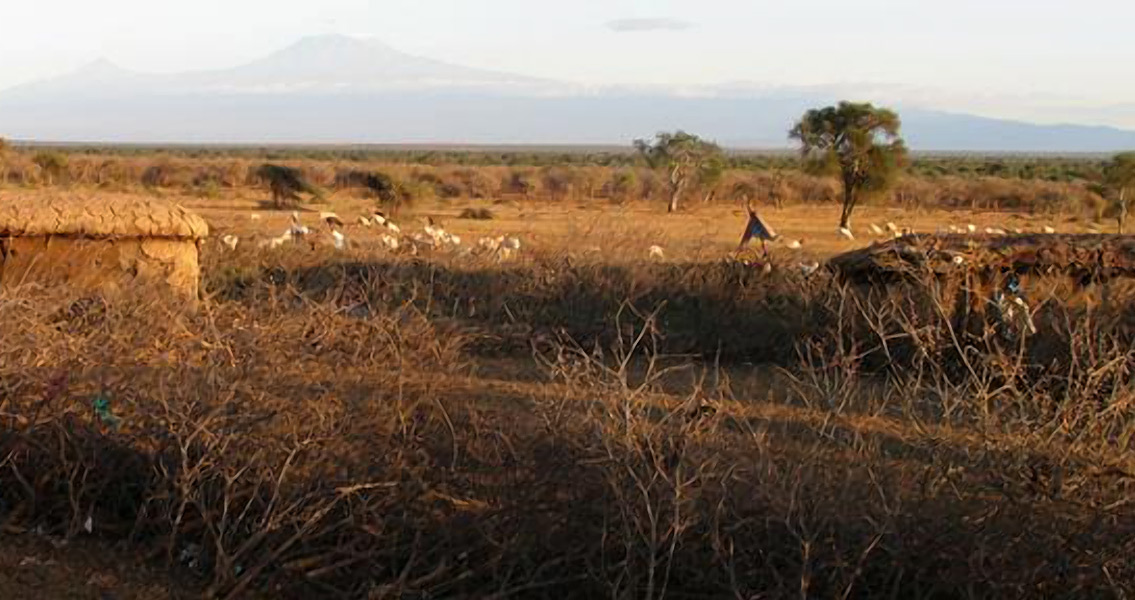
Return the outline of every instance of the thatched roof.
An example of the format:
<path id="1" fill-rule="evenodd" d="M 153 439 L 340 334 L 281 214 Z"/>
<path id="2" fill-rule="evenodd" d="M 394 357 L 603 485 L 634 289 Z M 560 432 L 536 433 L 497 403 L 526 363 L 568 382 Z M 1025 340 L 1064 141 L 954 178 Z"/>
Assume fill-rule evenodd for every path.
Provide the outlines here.
<path id="1" fill-rule="evenodd" d="M 101 194 L 89 196 L 76 195 L 0 194 L 0 236 L 73 236 L 99 238 L 160 238 L 201 239 L 208 235 L 208 226 L 203 219 L 181 207 L 154 199 L 139 198 L 134 196 Z"/>
<path id="2" fill-rule="evenodd" d="M 1077 278 L 1135 277 L 1135 236 L 1092 234 L 1025 234 L 1021 235 L 912 235 L 848 252 L 832 258 L 829 264 L 850 280 L 871 281 L 894 279 L 920 273 L 947 275 L 966 271 L 989 272 L 1013 272 L 1021 274 L 1063 274 Z"/>

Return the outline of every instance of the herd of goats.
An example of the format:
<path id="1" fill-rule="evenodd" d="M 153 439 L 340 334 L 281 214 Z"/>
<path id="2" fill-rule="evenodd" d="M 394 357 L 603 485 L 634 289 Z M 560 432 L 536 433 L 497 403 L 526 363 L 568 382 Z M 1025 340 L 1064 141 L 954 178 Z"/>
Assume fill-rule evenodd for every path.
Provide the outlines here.
<path id="1" fill-rule="evenodd" d="M 459 256 L 478 256 L 503 261 L 516 257 L 521 248 L 521 240 L 514 236 L 482 237 L 474 244 L 464 246 L 460 237 L 447 231 L 429 216 L 425 219 L 422 231 L 407 233 L 382 211 L 377 210 L 370 214 L 357 217 L 356 226 L 378 230 L 378 241 L 388 252 L 416 256 L 425 252 L 447 251 Z M 350 238 L 345 232 L 347 223 L 334 212 L 322 212 L 319 216 L 323 232 L 304 225 L 299 212 L 292 211 L 290 225 L 280 236 L 256 239 L 256 247 L 270 250 L 292 245 L 306 245 L 313 248 L 319 245 L 329 245 L 338 251 L 363 246 L 362 242 Z M 734 256 L 743 251 L 754 238 L 759 241 L 766 260 L 769 254 L 768 243 L 776 243 L 789 250 L 799 251 L 805 246 L 805 239 L 786 239 L 780 235 L 749 206 L 749 219 Z M 911 229 L 898 227 L 890 221 L 881 226 L 871 223 L 864 233 L 873 239 L 895 239 L 916 233 Z M 995 228 L 980 230 L 973 224 L 962 226 L 950 225 L 937 234 L 969 234 L 1004 235 L 1024 233 L 1020 230 L 1007 231 Z M 234 234 L 225 234 L 220 241 L 229 251 L 235 251 L 242 240 Z M 821 264 L 817 261 L 800 262 L 797 269 L 807 277 L 818 270 Z M 660 245 L 652 245 L 647 250 L 647 258 L 658 261 L 665 260 L 665 251 Z M 836 234 L 848 240 L 856 240 L 855 236 L 848 228 L 840 227 Z M 772 269 L 771 261 L 758 261 L 767 272 Z M 1041 230 L 1048 234 L 1056 233 L 1052 227 L 1046 226 Z M 260 215 L 251 214 L 252 220 L 260 220 Z"/>
<path id="2" fill-rule="evenodd" d="M 466 256 L 476 255 L 505 260 L 515 257 L 521 248 L 520 238 L 510 236 L 481 237 L 475 245 L 463 246 L 461 238 L 450 233 L 432 219 L 427 219 L 423 231 L 406 234 L 383 212 L 376 210 L 371 214 L 358 217 L 357 224 L 365 228 L 380 228 L 379 241 L 387 251 L 417 256 L 420 252 L 443 250 Z M 258 240 L 258 247 L 265 249 L 274 249 L 293 244 L 317 245 L 321 241 L 341 250 L 362 245 L 344 234 L 346 223 L 333 212 L 320 213 L 320 219 L 327 230 L 324 237 L 303 224 L 298 212 L 293 212 L 290 227 L 279 236 Z M 274 205 L 300 200 L 300 193 L 309 193 L 322 199 L 322 192 L 306 180 L 299 169 L 275 164 L 264 164 L 257 171 L 257 175 L 270 186 Z M 785 239 L 756 213 L 751 200 L 747 203 L 748 221 L 736 250 L 735 257 L 754 239 L 759 241 L 767 260 L 769 242 L 780 244 L 788 250 L 798 251 L 804 248 L 805 239 Z M 364 187 L 385 203 L 398 204 L 397 190 L 393 180 L 383 174 L 351 169 L 336 176 L 336 187 Z M 901 228 L 888 221 L 884 226 L 871 223 L 863 233 L 873 239 L 895 239 L 916 233 L 911 229 Z M 938 234 L 969 234 L 1002 235 L 1025 233 L 1019 229 L 1008 231 L 988 226 L 981 231 L 972 223 L 961 227 L 951 225 L 945 229 L 939 228 Z M 647 249 L 647 257 L 652 260 L 665 260 L 665 252 L 661 246 L 653 245 Z M 221 238 L 223 245 L 234 251 L 240 242 L 236 235 L 228 234 Z M 847 227 L 839 227 L 835 234 L 852 242 L 857 236 Z M 819 268 L 818 262 L 800 263 L 800 270 L 807 275 Z M 1052 227 L 1045 226 L 1042 231 L 1047 234 L 1056 233 Z M 770 262 L 764 259 L 763 265 L 766 270 L 772 269 Z M 1098 234 L 1096 225 L 1088 229 Z"/>
<path id="3" fill-rule="evenodd" d="M 417 255 L 420 251 L 446 249 L 462 254 L 489 256 L 502 260 L 510 259 L 518 253 L 521 247 L 520 239 L 512 236 L 481 237 L 474 247 L 463 246 L 461 238 L 447 231 L 432 219 L 428 218 L 423 231 L 407 234 L 383 212 L 376 211 L 369 216 L 360 216 L 357 223 L 364 228 L 378 228 L 380 232 L 378 239 L 388 251 Z M 276 249 L 289 244 L 304 244 L 317 245 L 320 233 L 303 224 L 298 212 L 292 211 L 290 226 L 279 236 L 259 240 L 257 246 L 262 249 Z M 337 250 L 346 250 L 357 244 L 344 233 L 346 224 L 336 213 L 322 212 L 319 219 L 326 228 L 326 239 Z M 223 245 L 234 252 L 241 240 L 233 234 L 226 234 L 221 239 Z M 260 218 L 254 214 L 253 219 Z"/>

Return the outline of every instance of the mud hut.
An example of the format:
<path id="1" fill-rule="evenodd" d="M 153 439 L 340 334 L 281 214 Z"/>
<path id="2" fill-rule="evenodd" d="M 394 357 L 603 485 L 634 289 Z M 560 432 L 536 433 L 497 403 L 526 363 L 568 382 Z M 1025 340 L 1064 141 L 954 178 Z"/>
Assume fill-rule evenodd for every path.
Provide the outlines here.
<path id="1" fill-rule="evenodd" d="M 990 279 L 1002 274 L 1058 276 L 1070 277 L 1082 286 L 1119 277 L 1135 277 L 1135 236 L 1126 235 L 1078 234 L 1023 234 L 990 236 L 950 235 L 912 235 L 848 252 L 835 257 L 830 262 L 831 266 L 846 279 L 858 283 L 884 283 L 906 278 L 929 275 L 949 277 L 964 273 Z"/>
<path id="2" fill-rule="evenodd" d="M 48 287 L 65 285 L 79 290 L 96 290 L 110 294 L 144 288 L 173 293 L 192 302 L 197 299 L 199 279 L 198 248 L 209 231 L 204 219 L 180 207 L 155 200 L 126 196 L 101 195 L 92 197 L 21 195 L 0 195 L 0 287 L 7 288 L 29 284 Z"/>
<path id="3" fill-rule="evenodd" d="M 1006 299 L 1017 298 L 1026 311 L 1033 300 L 1055 297 L 1059 291 L 1063 301 L 1069 302 L 1074 296 L 1091 304 L 1108 305 L 1110 284 L 1113 280 L 1135 278 L 1135 236 L 1088 234 L 1024 234 L 1020 235 L 912 235 L 854 250 L 831 258 L 828 266 L 850 284 L 867 287 L 896 286 L 908 281 L 933 292 L 943 306 L 953 306 L 952 316 L 957 329 L 979 330 L 991 321 L 990 308 L 994 306 L 992 321 L 996 321 Z"/>

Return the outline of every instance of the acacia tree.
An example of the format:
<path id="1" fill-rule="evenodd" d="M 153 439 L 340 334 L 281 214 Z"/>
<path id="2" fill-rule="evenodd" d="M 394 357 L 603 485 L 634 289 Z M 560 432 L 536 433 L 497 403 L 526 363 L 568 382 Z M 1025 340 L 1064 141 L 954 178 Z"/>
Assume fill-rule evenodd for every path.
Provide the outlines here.
<path id="1" fill-rule="evenodd" d="M 38 166 L 47 179 L 49 185 L 53 185 L 67 176 L 68 160 L 66 156 L 58 152 L 46 151 L 42 151 L 35 154 L 32 159 L 33 163 Z"/>
<path id="2" fill-rule="evenodd" d="M 634 140 L 634 146 L 651 168 L 667 170 L 669 185 L 669 212 L 676 212 L 679 207 L 679 201 L 691 178 L 696 177 L 705 166 L 720 158 L 722 154 L 720 147 L 695 135 L 680 130 L 674 133 L 658 133 L 652 143 L 641 139 Z"/>
<path id="3" fill-rule="evenodd" d="M 278 209 L 297 206 L 300 201 L 300 193 L 310 193 L 316 200 L 323 201 L 323 193 L 306 179 L 299 169 L 287 166 L 272 164 L 264 164 L 256 169 L 255 175 L 269 186 L 274 207 Z"/>
<path id="4" fill-rule="evenodd" d="M 1126 152 L 1115 156 L 1104 166 L 1104 185 L 1114 193 L 1116 201 L 1118 228 L 1121 234 L 1125 232 L 1125 227 L 1128 210 L 1128 204 L 1135 193 L 1135 152 Z"/>
<path id="5" fill-rule="evenodd" d="M 862 195 L 884 191 L 892 184 L 906 157 L 907 151 L 899 132 L 901 124 L 896 112 L 866 103 L 841 102 L 838 106 L 809 110 L 790 132 L 790 138 L 800 141 L 805 166 L 814 173 L 836 174 L 841 178 L 843 190 L 843 204 L 840 223 L 840 228 L 850 228 L 851 214 Z"/>
<path id="6" fill-rule="evenodd" d="M 727 167 L 724 155 L 720 152 L 711 156 L 699 166 L 696 174 L 698 187 L 701 189 L 703 203 L 708 204 L 713 201 L 717 193 L 717 189 L 724 177 Z"/>
<path id="7" fill-rule="evenodd" d="M 335 185 L 340 188 L 359 187 L 369 190 L 378 201 L 380 207 L 396 214 L 404 204 L 408 203 L 411 198 L 402 184 L 383 172 L 354 169 L 337 173 L 335 180 Z"/>

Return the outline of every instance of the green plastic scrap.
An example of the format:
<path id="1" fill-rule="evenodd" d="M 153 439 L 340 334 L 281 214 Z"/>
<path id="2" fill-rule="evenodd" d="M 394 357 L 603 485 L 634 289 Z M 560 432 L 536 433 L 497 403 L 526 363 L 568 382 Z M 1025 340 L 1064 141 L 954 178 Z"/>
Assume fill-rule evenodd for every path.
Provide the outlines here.
<path id="1" fill-rule="evenodd" d="M 121 419 L 113 414 L 110 409 L 110 399 L 104 394 L 99 394 L 92 402 L 92 407 L 96 415 L 102 423 L 112 428 L 117 429 L 121 423 Z"/>

